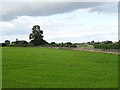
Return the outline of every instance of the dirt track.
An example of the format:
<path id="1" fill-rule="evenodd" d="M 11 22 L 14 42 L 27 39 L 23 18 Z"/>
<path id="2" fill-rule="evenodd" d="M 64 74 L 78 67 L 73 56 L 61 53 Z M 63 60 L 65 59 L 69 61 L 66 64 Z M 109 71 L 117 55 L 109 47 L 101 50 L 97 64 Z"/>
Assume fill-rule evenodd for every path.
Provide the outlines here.
<path id="1" fill-rule="evenodd" d="M 52 48 L 59 49 L 63 49 L 76 50 L 86 51 L 95 52 L 106 53 L 113 54 L 120 55 L 120 49 L 105 49 L 107 50 L 103 49 L 99 49 L 89 48 L 75 48 L 61 47 L 43 47 L 46 48 Z M 42 48 L 38 46 L 37 48 Z"/>
<path id="2" fill-rule="evenodd" d="M 120 50 L 116 49 L 105 49 L 107 50 L 97 49 L 85 48 L 86 49 L 82 48 L 72 48 L 60 47 L 56 47 L 56 49 L 66 49 L 79 50 L 84 51 L 97 52 L 106 53 L 113 54 L 120 55 Z M 55 47 L 54 46 L 54 48 L 55 48 Z"/>
<path id="3" fill-rule="evenodd" d="M 107 50 L 95 49 L 85 49 L 77 48 L 73 48 L 73 50 L 80 50 L 85 51 L 98 52 L 104 53 L 115 54 L 120 55 L 120 54 L 119 50 L 114 50 L 116 51 L 112 50 L 114 51 Z"/>

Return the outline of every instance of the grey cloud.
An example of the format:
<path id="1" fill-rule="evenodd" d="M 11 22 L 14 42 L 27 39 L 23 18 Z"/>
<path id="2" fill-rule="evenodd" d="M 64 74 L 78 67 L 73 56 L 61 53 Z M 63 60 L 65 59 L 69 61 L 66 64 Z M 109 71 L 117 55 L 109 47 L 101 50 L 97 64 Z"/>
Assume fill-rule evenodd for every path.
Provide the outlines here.
<path id="1" fill-rule="evenodd" d="M 99 7 L 94 8 L 91 10 L 92 12 L 96 11 L 100 13 L 102 12 L 103 13 L 114 13 L 118 12 L 118 3 L 116 2 L 117 3 L 111 2 L 107 2 L 102 5 L 97 6 Z"/>
<path id="2" fill-rule="evenodd" d="M 64 13 L 71 12 L 78 9 L 85 9 L 89 8 L 91 12 L 92 11 L 97 12 L 95 11 L 107 13 L 113 12 L 112 13 L 114 12 L 112 11 L 116 12 L 116 4 L 112 2 L 112 3 L 95 2 L 23 2 L 25 3 L 21 2 L 22 3 L 18 2 L 12 2 L 8 3 L 8 2 L 6 3 L 1 3 L 2 5 L 2 9 L 0 11 L 2 14 L 2 19 L 3 21 L 7 21 L 17 18 L 19 16 L 47 16 L 51 15 Z"/>

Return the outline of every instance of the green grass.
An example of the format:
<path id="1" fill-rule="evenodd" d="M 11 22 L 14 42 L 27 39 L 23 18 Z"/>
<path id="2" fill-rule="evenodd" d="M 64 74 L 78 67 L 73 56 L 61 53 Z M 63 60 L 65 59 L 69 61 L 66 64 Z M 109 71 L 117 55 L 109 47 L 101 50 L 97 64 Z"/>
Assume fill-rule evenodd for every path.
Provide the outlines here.
<path id="1" fill-rule="evenodd" d="M 2 47 L 0 47 L 0 89 L 2 89 Z"/>
<path id="2" fill-rule="evenodd" d="M 95 47 L 92 45 L 79 45 L 76 47 L 81 48 L 89 48 L 93 49 Z"/>
<path id="3" fill-rule="evenodd" d="M 53 49 L 49 48 L 30 48 L 4 47 L 2 52 L 3 56 L 3 83 L 2 81 L 3 88 L 117 88 L 118 86 L 118 56 L 116 55 L 99 53 L 95 52 L 80 51 L 70 50 Z"/>

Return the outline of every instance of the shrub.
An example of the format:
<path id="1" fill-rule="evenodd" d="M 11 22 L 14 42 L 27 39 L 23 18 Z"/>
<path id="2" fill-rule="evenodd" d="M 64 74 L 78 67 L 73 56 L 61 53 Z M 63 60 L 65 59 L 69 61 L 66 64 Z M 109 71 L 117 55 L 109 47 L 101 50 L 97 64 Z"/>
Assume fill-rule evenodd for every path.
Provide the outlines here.
<path id="1" fill-rule="evenodd" d="M 120 49 L 120 43 L 111 43 L 107 44 L 95 44 L 94 47 L 98 49 Z"/>
<path id="2" fill-rule="evenodd" d="M 2 47 L 7 46 L 5 43 L 2 43 Z"/>

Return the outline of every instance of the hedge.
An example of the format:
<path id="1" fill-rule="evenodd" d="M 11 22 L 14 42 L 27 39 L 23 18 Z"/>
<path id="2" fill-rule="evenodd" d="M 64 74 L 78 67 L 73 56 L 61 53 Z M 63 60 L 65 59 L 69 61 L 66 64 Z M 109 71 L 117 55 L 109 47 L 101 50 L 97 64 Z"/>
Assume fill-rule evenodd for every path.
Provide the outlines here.
<path id="1" fill-rule="evenodd" d="M 95 43 L 94 48 L 101 49 L 120 49 L 120 43 L 111 43 L 109 44 L 96 44 Z"/>

